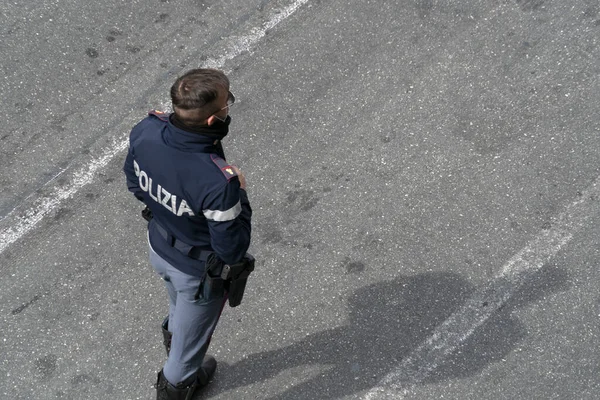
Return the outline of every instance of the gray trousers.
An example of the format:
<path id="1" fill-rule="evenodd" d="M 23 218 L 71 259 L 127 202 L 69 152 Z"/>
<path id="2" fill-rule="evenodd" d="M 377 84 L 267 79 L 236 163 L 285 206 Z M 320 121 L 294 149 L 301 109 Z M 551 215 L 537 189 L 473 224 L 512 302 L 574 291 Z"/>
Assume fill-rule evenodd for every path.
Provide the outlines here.
<path id="1" fill-rule="evenodd" d="M 199 298 L 194 299 L 201 283 L 201 278 L 185 274 L 174 267 L 158 255 L 150 245 L 149 252 L 151 265 L 163 280 L 167 289 L 170 304 L 168 329 L 172 334 L 170 354 L 163 368 L 163 373 L 166 379 L 173 385 L 191 382 L 201 366 L 215 328 L 219 319 L 227 297 L 223 287 L 210 287 L 203 285 Z"/>

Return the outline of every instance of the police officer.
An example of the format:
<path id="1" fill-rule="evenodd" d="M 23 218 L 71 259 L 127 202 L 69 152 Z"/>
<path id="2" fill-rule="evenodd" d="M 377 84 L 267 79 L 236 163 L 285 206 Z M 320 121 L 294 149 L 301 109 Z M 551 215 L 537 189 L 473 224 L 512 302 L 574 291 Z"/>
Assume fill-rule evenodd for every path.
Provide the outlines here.
<path id="1" fill-rule="evenodd" d="M 146 213 L 152 215 L 148 227 L 150 263 L 165 283 L 170 303 L 168 317 L 162 322 L 168 358 L 157 378 L 157 400 L 190 399 L 195 389 L 207 384 L 216 370 L 216 359 L 205 354 L 227 297 L 226 285 L 220 278 L 219 266 L 238 263 L 243 259 L 250 244 L 251 222 L 251 210 L 246 193 L 246 182 L 242 172 L 225 161 L 221 140 L 227 135 L 231 119 L 228 112 L 235 99 L 229 89 L 229 80 L 221 71 L 210 69 L 194 69 L 179 77 L 170 89 L 174 113 L 170 114 L 153 111 L 133 128 L 130 135 L 129 151 L 124 166 L 128 189 L 147 206 Z"/>

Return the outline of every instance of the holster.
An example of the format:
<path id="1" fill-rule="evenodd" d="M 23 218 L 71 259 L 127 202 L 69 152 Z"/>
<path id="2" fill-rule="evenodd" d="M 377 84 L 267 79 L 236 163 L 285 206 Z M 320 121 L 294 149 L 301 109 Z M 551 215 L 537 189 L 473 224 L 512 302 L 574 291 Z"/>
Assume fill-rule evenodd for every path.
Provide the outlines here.
<path id="1" fill-rule="evenodd" d="M 236 307 L 241 303 L 245 289 L 248 277 L 255 267 L 255 259 L 251 254 L 247 253 L 241 262 L 234 264 L 225 264 L 222 269 L 221 273 L 221 277 L 225 282 L 226 287 L 228 291 L 228 299 L 230 307 Z"/>

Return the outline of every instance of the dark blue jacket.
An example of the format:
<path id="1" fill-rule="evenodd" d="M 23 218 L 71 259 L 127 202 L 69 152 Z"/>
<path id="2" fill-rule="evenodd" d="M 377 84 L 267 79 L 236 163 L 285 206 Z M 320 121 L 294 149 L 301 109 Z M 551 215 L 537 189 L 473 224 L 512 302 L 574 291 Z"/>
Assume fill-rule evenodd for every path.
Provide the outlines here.
<path id="1" fill-rule="evenodd" d="M 148 226 L 150 243 L 155 252 L 182 272 L 196 276 L 202 276 L 204 272 L 204 262 L 187 256 L 175 248 L 166 240 L 156 225 L 160 225 L 169 235 L 191 246 L 214 251 L 223 262 L 232 264 L 241 260 L 249 248 L 251 229 L 251 210 L 245 190 L 241 189 L 237 175 L 226 162 L 219 142 L 215 143 L 215 138 L 184 130 L 174 126 L 167 113 L 151 112 L 149 116 L 136 125 L 131 132 L 129 150 L 124 167 L 128 188 L 136 197 L 151 209 L 153 217 Z"/>

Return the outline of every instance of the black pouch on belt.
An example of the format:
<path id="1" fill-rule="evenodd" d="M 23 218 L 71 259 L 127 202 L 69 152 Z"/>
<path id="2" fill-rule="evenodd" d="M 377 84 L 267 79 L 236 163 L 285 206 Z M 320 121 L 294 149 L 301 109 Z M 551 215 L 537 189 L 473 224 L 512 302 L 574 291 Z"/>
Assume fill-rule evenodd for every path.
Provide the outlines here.
<path id="1" fill-rule="evenodd" d="M 206 300 L 210 300 L 211 298 L 223 296 L 225 288 L 225 281 L 221 278 L 221 274 L 223 267 L 223 262 L 219 260 L 217 256 L 213 253 L 208 258 L 206 261 L 205 273 L 201 281 L 195 296 L 195 299 L 203 298 Z"/>

